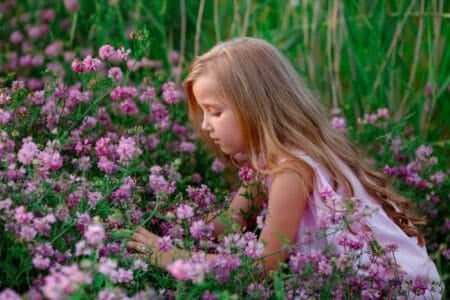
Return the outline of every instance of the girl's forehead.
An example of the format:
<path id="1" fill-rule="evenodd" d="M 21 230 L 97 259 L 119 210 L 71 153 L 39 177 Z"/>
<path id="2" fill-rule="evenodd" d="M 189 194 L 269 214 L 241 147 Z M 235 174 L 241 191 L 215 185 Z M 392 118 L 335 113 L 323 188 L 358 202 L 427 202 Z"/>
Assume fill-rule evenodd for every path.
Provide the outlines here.
<path id="1" fill-rule="evenodd" d="M 207 75 L 203 75 L 194 81 L 192 88 L 192 91 L 198 103 L 209 102 L 220 102 L 224 101 L 224 97 L 223 97 L 220 86 L 215 78 Z"/>

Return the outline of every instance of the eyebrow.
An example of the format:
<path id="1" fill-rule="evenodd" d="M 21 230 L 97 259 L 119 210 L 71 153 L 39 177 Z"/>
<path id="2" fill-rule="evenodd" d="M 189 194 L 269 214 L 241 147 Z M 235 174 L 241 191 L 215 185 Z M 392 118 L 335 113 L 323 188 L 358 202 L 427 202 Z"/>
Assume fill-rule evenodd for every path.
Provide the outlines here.
<path id="1" fill-rule="evenodd" d="M 198 105 L 206 108 L 210 107 L 219 108 L 223 107 L 223 104 L 218 101 L 216 102 L 212 102 L 208 101 L 201 103 L 200 104 L 198 100 L 197 103 Z"/>

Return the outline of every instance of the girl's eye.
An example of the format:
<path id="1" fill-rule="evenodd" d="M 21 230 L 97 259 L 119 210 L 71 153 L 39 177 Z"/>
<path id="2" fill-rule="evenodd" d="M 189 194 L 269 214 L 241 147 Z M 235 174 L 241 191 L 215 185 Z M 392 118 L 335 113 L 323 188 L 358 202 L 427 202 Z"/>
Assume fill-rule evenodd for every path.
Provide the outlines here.
<path id="1" fill-rule="evenodd" d="M 212 112 L 211 115 L 215 117 L 219 117 L 220 116 L 222 112 Z"/>

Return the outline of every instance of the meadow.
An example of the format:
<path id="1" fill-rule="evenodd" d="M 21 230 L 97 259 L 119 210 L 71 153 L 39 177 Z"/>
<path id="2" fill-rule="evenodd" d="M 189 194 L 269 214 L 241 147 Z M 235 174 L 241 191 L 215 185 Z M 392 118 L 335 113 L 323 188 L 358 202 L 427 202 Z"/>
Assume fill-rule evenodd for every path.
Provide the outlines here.
<path id="1" fill-rule="evenodd" d="M 449 2 L 443 0 L 391 1 L 318 1 L 306 0 L 276 1 L 160 0 L 156 1 L 78 0 L 51 1 L 5 0 L 0 2 L 0 299 L 338 299 L 423 298 L 428 290 L 442 290 L 440 285 L 428 285 L 420 280 L 396 280 L 386 275 L 378 263 L 359 273 L 354 272 L 358 258 L 364 250 L 381 259 L 394 250 L 355 241 L 344 256 L 331 250 L 309 254 L 293 253 L 283 267 L 269 279 L 260 277 L 262 245 L 256 240 L 260 227 L 243 232 L 230 219 L 220 216 L 229 226 L 220 240 L 213 239 L 211 226 L 203 220 L 206 214 L 225 210 L 238 184 L 253 186 L 260 184 L 250 169 L 229 167 L 204 148 L 189 123 L 182 84 L 192 59 L 220 41 L 239 36 L 253 36 L 266 39 L 283 52 L 327 109 L 331 124 L 361 148 L 374 168 L 384 173 L 394 187 L 413 202 L 416 213 L 427 217 L 427 224 L 422 226 L 428 252 L 436 265 L 446 287 L 450 285 L 450 216 L 450 97 Z M 169 273 L 151 266 L 145 258 L 137 258 L 126 243 L 137 226 L 144 226 L 163 236 L 160 249 L 179 247 L 198 253 L 190 259 L 177 261 Z M 349 210 L 341 215 L 336 228 L 344 230 L 352 215 Z M 208 265 L 202 253 L 219 253 L 221 258 Z"/>

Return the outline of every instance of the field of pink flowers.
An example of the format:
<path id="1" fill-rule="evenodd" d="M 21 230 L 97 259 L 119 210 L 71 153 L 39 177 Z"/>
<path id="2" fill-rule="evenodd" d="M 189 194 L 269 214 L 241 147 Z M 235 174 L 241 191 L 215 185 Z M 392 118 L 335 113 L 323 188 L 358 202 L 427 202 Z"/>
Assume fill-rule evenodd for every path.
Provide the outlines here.
<path id="1" fill-rule="evenodd" d="M 146 30 L 129 32 L 127 43 L 102 43 L 97 47 L 86 47 L 73 26 L 79 3 L 74 0 L 36 10 L 9 0 L 0 3 L 3 24 L 8 24 L 0 32 L 0 299 L 164 299 L 168 298 L 191 299 L 269 299 L 352 298 L 373 299 L 415 295 L 419 298 L 430 291 L 439 291 L 442 286 L 425 282 L 419 277 L 411 281 L 392 275 L 388 262 L 395 258 L 395 244 L 382 247 L 368 233 L 362 232 L 356 238 L 345 234 L 347 224 L 365 216 L 356 216 L 350 204 L 329 217 L 332 227 L 324 228 L 324 234 L 339 234 L 344 253 L 329 249 L 322 252 L 293 253 L 282 269 L 271 280 L 260 277 L 262 246 L 256 237 L 264 221 L 264 212 L 256 217 L 255 227 L 242 231 L 223 215 L 237 182 L 246 185 L 260 185 L 252 170 L 246 167 L 236 170 L 230 169 L 203 148 L 187 121 L 185 97 L 180 80 L 187 70 L 180 68 L 180 54 L 168 48 L 164 59 L 151 58 L 148 51 L 151 38 Z M 428 224 L 423 227 L 430 255 L 436 263 L 443 280 L 449 285 L 450 174 L 448 167 L 448 145 L 437 150 L 417 137 L 406 119 L 400 123 L 392 121 L 389 109 L 380 107 L 358 119 L 357 126 L 347 125 L 346 113 L 352 110 L 335 108 L 330 111 L 330 121 L 336 129 L 345 132 L 357 144 L 364 145 L 374 166 L 392 178 L 393 185 L 416 204 L 420 213 L 428 218 Z M 165 272 L 152 266 L 143 258 L 138 258 L 125 247 L 136 226 L 144 226 L 163 236 L 158 245 L 162 251 L 180 246 L 198 253 L 188 260 L 178 260 Z M 211 224 L 205 223 L 204 216 L 215 211 L 229 226 L 221 240 L 213 239 Z M 364 252 L 371 253 L 372 264 L 362 267 L 356 263 Z M 207 263 L 204 255 L 208 252 L 220 254 L 217 260 Z M 334 201 L 324 190 L 323 201 Z M 310 237 L 312 242 L 323 237 Z"/>

